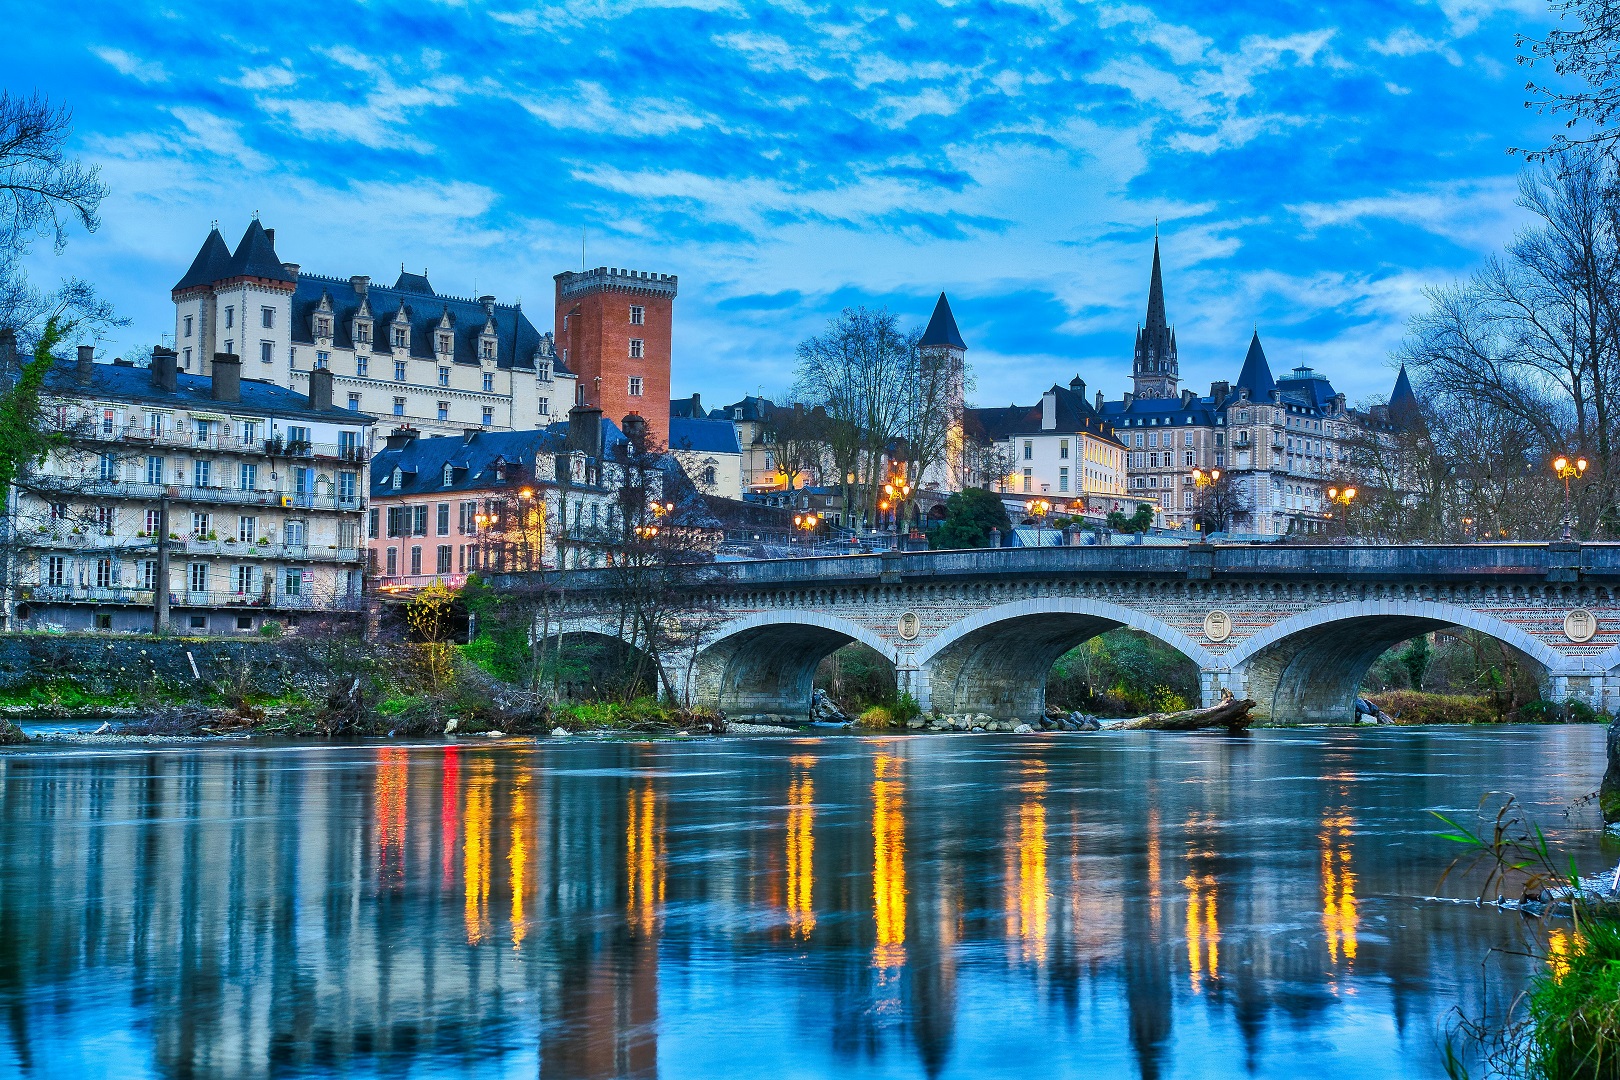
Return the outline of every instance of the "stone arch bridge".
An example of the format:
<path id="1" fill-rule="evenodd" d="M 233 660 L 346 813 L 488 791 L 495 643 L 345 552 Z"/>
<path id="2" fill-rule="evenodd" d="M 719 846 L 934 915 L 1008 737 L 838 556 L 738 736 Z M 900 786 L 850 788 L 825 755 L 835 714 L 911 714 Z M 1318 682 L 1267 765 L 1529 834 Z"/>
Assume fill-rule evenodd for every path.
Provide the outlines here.
<path id="1" fill-rule="evenodd" d="M 894 664 L 898 684 L 926 709 L 1029 720 L 1042 714 L 1047 673 L 1061 654 L 1098 634 L 1123 625 L 1150 635 L 1197 663 L 1206 705 L 1226 690 L 1258 700 L 1257 716 L 1303 720 L 1351 720 L 1356 690 L 1370 665 L 1385 649 L 1426 631 L 1457 626 L 1480 631 L 1528 660 L 1550 699 L 1580 698 L 1599 710 L 1620 707 L 1620 545 L 1534 544 L 1403 546 L 1190 545 L 1170 547 L 1077 547 L 898 553 L 714 564 L 696 571 L 679 587 L 692 595 L 681 658 L 664 657 L 666 679 L 686 701 L 741 713 L 808 714 L 815 670 L 821 659 L 851 641 L 866 643 Z M 566 634 L 613 635 L 601 590 L 609 571 L 569 573 Z"/>

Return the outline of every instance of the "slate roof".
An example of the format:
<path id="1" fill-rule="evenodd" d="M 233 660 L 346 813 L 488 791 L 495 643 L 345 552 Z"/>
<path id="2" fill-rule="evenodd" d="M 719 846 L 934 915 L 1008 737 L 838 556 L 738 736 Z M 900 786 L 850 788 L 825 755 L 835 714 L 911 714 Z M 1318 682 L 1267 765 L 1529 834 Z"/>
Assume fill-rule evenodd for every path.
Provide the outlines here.
<path id="1" fill-rule="evenodd" d="M 769 399 L 757 396 L 747 396 L 737 402 L 709 412 L 710 419 L 719 419 L 767 422 L 775 408 L 774 403 Z M 738 408 L 742 410 L 740 418 L 736 413 Z"/>
<path id="2" fill-rule="evenodd" d="M 566 452 L 567 421 L 541 429 L 508 432 L 478 431 L 468 436 L 419 437 L 403 448 L 382 450 L 373 456 L 371 466 L 371 492 L 373 496 L 436 494 L 487 489 L 496 486 L 495 465 L 499 462 L 520 467 L 521 472 L 507 474 L 506 485 L 521 482 L 534 483 L 535 459 Z M 603 420 L 604 447 L 623 442 L 624 436 L 611 421 Z M 391 483 L 394 469 L 401 469 L 402 485 L 396 492 Z M 452 466 L 452 483 L 447 486 L 442 483 L 445 464 Z M 543 465 L 540 472 L 550 477 L 551 469 Z"/>
<path id="3" fill-rule="evenodd" d="M 1282 392 L 1284 399 L 1320 412 L 1327 412 L 1337 393 L 1326 377 L 1312 372 L 1302 376 L 1300 372 L 1310 369 L 1295 369 L 1295 374 L 1277 381 L 1276 386 Z"/>
<path id="4" fill-rule="evenodd" d="M 919 346 L 923 347 L 944 345 L 966 350 L 966 345 L 962 339 L 945 293 L 941 292 L 929 322 L 919 342 Z"/>
<path id="5" fill-rule="evenodd" d="M 248 227 L 233 253 L 227 250 L 223 238 L 217 228 L 212 229 L 186 273 L 172 289 L 177 291 L 239 277 L 249 276 L 292 284 L 295 279 L 283 266 L 273 247 L 269 234 L 255 217 Z"/>
<path id="6" fill-rule="evenodd" d="M 996 442 L 1015 435 L 1088 433 L 1104 439 L 1117 439 L 1111 421 L 1087 402 L 1083 395 L 1067 387 L 1055 385 L 1046 393 L 1055 395 L 1055 428 L 1043 429 L 1043 404 L 984 409 L 972 408 L 964 410 L 964 434 L 982 441 Z"/>
<path id="7" fill-rule="evenodd" d="M 1276 385 L 1274 380 L 1256 330 L 1253 335 L 1238 379 L 1233 387 L 1234 391 L 1247 388 L 1251 399 L 1260 401 L 1269 400 L 1270 394 Z"/>
<path id="8" fill-rule="evenodd" d="M 173 291 L 179 291 L 230 277 L 231 253 L 217 227 L 211 230 L 189 268 L 179 281 L 173 286 Z"/>
<path id="9" fill-rule="evenodd" d="M 448 312 L 453 336 L 453 361 L 460 364 L 478 365 L 478 343 L 489 315 L 477 300 L 436 295 L 424 276 L 403 274 L 395 287 L 369 285 L 365 297 L 373 323 L 371 351 L 375 356 L 394 357 L 390 326 L 403 305 L 410 325 L 410 343 L 403 355 L 421 359 L 435 359 L 435 338 L 441 320 Z M 334 320 L 332 346 L 352 350 L 352 321 L 363 300 L 352 281 L 301 272 L 291 302 L 293 343 L 313 345 L 313 314 L 321 305 L 323 297 L 329 297 Z M 550 335 L 542 335 L 518 306 L 495 303 L 493 316 L 497 337 L 496 365 L 501 368 L 533 369 L 537 355 L 546 354 L 556 372 L 570 373 L 551 347 Z"/>
<path id="10" fill-rule="evenodd" d="M 324 410 L 310 410 L 307 395 L 266 382 L 243 378 L 240 382 L 240 402 L 215 401 L 212 397 L 212 378 L 177 372 L 177 389 L 171 392 L 152 386 L 150 368 L 95 363 L 89 384 L 79 384 L 74 360 L 58 361 L 46 375 L 44 392 L 63 397 L 136 403 L 201 412 L 312 420 L 360 426 L 373 424 L 375 417 L 337 406 Z"/>
<path id="11" fill-rule="evenodd" d="M 1403 362 L 1400 368 L 1396 382 L 1389 399 L 1388 414 L 1392 423 L 1400 427 L 1421 419 L 1421 411 Z"/>
<path id="12" fill-rule="evenodd" d="M 1180 396 L 1167 398 L 1133 398 L 1128 407 L 1123 400 L 1104 402 L 1102 415 L 1116 428 L 1159 427 L 1187 425 L 1190 419 L 1192 424 L 1211 425 L 1215 423 L 1218 412 L 1211 397 L 1195 397 L 1187 406 L 1182 404 Z"/>
<path id="13" fill-rule="evenodd" d="M 669 421 L 668 449 L 672 451 L 686 451 L 715 454 L 740 454 L 741 450 L 734 424 L 728 420 L 710 419 L 699 419 L 672 416 Z"/>

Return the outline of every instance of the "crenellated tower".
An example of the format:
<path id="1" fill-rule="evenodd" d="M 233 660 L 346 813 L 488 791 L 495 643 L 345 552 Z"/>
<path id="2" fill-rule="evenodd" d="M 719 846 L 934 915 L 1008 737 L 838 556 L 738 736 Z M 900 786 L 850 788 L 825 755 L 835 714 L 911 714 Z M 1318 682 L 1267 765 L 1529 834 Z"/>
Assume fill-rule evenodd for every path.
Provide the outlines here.
<path id="1" fill-rule="evenodd" d="M 1149 297 L 1145 323 L 1137 331 L 1133 369 L 1134 393 L 1137 398 L 1169 398 L 1178 395 L 1179 369 L 1175 332 L 1167 323 L 1158 239 L 1155 235 Z"/>

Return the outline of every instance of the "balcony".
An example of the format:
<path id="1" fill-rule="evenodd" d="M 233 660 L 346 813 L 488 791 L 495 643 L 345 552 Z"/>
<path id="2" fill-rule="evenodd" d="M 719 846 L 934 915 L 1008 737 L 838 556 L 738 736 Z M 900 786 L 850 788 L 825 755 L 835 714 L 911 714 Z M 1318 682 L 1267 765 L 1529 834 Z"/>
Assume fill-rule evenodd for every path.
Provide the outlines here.
<path id="1" fill-rule="evenodd" d="M 63 585 L 22 585 L 18 587 L 18 595 L 20 599 L 37 603 L 50 602 L 151 606 L 153 602 L 153 590 L 111 586 Z"/>
<path id="2" fill-rule="evenodd" d="M 309 441 L 288 441 L 284 437 L 243 439 L 231 434 L 212 432 L 205 437 L 199 437 L 193 428 L 168 428 L 158 433 L 139 424 L 116 424 L 110 427 L 98 423 L 82 432 L 73 433 L 75 438 L 94 443 L 232 452 L 279 457 L 328 460 L 361 464 L 369 460 L 370 452 L 365 446 Z"/>
<path id="3" fill-rule="evenodd" d="M 170 608 L 207 608 L 309 611 L 322 610 L 348 611 L 359 610 L 365 601 L 359 596 L 319 597 L 309 593 L 289 594 L 280 590 L 269 593 L 240 593 L 228 591 L 206 591 L 187 590 L 171 592 Z"/>
<path id="4" fill-rule="evenodd" d="M 90 495 L 154 502 L 166 495 L 171 501 L 186 504 L 211 504 L 357 512 L 364 509 L 363 501 L 359 496 L 319 495 L 308 493 L 292 493 L 270 489 L 245 489 L 229 486 L 165 485 L 91 478 L 83 481 L 69 481 L 76 495 Z"/>

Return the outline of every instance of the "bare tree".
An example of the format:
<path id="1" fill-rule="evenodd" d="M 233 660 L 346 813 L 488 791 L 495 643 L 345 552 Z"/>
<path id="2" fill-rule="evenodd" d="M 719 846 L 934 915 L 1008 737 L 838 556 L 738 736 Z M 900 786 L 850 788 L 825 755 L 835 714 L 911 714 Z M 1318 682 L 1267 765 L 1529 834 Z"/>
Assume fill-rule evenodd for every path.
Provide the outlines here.
<path id="1" fill-rule="evenodd" d="M 1620 131 L 1610 127 L 1620 109 L 1620 3 L 1615 0 L 1566 0 L 1549 5 L 1561 24 L 1540 38 L 1517 34 L 1518 63 L 1528 69 L 1543 63 L 1543 70 L 1524 87 L 1531 96 L 1524 105 L 1542 114 L 1564 117 L 1566 132 L 1585 122 L 1593 126 L 1591 133 L 1576 138 L 1560 133 L 1542 150 L 1513 149 L 1533 160 L 1544 159 L 1576 146 L 1594 146 L 1607 150 L 1613 147 Z M 1547 68 L 1561 81 L 1546 78 Z"/>

